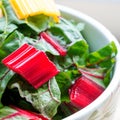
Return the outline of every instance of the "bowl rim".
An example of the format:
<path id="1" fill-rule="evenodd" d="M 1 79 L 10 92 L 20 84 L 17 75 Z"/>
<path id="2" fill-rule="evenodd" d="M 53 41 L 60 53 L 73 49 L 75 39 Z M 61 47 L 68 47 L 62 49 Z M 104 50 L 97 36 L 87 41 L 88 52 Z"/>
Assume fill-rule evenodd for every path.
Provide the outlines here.
<path id="1" fill-rule="evenodd" d="M 98 108 L 106 99 L 107 101 L 107 98 L 113 94 L 116 89 L 120 86 L 120 76 L 117 75 L 119 75 L 120 63 L 120 45 L 118 41 L 114 35 L 103 25 L 101 23 L 90 16 L 84 13 L 69 7 L 62 5 L 58 4 L 60 5 L 57 5 L 60 10 L 61 11 L 68 14 L 75 16 L 78 18 L 83 19 L 83 20 L 97 28 L 101 33 L 105 35 L 105 36 L 108 40 L 109 41 L 114 41 L 117 47 L 118 52 L 116 58 L 115 70 L 113 71 L 115 71 L 112 79 L 111 82 L 103 93 L 95 100 L 89 105 L 81 110 L 63 119 L 64 120 L 74 120 L 74 119 L 79 117 L 80 116 L 85 116 L 87 115 Z"/>

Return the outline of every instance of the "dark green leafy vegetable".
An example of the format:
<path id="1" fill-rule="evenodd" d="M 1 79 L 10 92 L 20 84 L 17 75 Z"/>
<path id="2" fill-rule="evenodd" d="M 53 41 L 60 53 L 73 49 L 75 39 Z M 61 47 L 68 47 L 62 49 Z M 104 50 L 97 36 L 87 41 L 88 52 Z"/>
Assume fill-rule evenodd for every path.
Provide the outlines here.
<path id="1" fill-rule="evenodd" d="M 1 109 L 0 110 L 0 119 L 15 112 L 17 111 L 11 108 L 6 106 L 7 107 L 5 107 Z"/>
<path id="2" fill-rule="evenodd" d="M 13 24 L 10 24 L 6 25 L 6 21 L 4 17 L 0 19 L 0 47 L 2 43 L 15 29 L 16 31 L 17 27 L 17 26 Z"/>
<path id="3" fill-rule="evenodd" d="M 112 78 L 113 74 L 114 64 L 111 66 L 112 67 L 108 69 L 104 78 L 104 83 L 106 87 L 108 86 Z"/>
<path id="4" fill-rule="evenodd" d="M 9 5 L 9 0 L 1 0 L 3 4 L 2 7 L 4 13 L 4 17 L 0 19 L 0 107 L 3 107 L 5 105 L 13 104 L 20 107 L 24 109 L 28 109 L 35 112 L 39 112 L 39 114 L 42 114 L 50 118 L 55 117 L 52 119 L 60 120 L 68 115 L 72 114 L 71 109 L 70 101 L 68 92 L 70 87 L 76 80 L 76 79 L 80 77 L 82 72 L 84 71 L 96 76 L 103 76 L 100 78 L 94 78 L 95 81 L 104 80 L 98 83 L 104 88 L 108 86 L 110 82 L 113 75 L 114 65 L 116 61 L 115 57 L 117 53 L 117 49 L 114 42 L 111 42 L 107 45 L 99 50 L 90 53 L 88 44 L 80 32 L 84 29 L 84 23 L 76 23 L 73 21 L 67 20 L 61 17 L 59 23 L 54 23 L 52 19 L 44 15 L 39 15 L 32 17 L 30 17 L 26 20 L 19 20 L 15 14 L 10 4 Z M 8 69 L 1 63 L 2 59 L 8 55 L 19 47 L 25 43 L 29 44 L 46 53 L 50 60 L 54 62 L 57 67 L 61 72 L 54 78 L 37 90 L 36 90 L 31 86 L 22 78 Z M 66 56 L 59 56 L 58 52 L 48 43 L 42 39 L 39 38 L 39 33 L 43 31 L 46 32 L 64 48 L 68 51 Z M 0 109 L 0 117 L 8 112 L 8 113 L 13 111 L 8 107 L 4 109 L 6 112 L 2 112 L 1 113 L 2 109 Z M 87 75 L 90 79 L 94 76 Z M 4 100 L 9 99 L 9 102 Z"/>
<path id="5" fill-rule="evenodd" d="M 68 47 L 68 54 L 72 59 L 77 66 L 85 66 L 86 64 L 86 59 L 89 53 L 89 49 L 88 45 L 85 40 L 80 40 L 73 43 L 73 44 Z"/>
<path id="6" fill-rule="evenodd" d="M 5 10 L 4 12 L 6 19 L 6 21 L 8 24 L 13 23 L 11 24 L 16 24 L 16 25 L 25 23 L 25 21 L 23 20 L 19 20 L 15 14 L 9 2 L 9 0 L 2 0 L 2 3 Z"/>
<path id="7" fill-rule="evenodd" d="M 20 41 L 21 39 L 18 32 L 16 31 L 12 32 L 9 36 L 9 37 L 6 38 L 2 43 L 0 47 L 0 60 L 7 56 L 8 55 L 15 50 L 20 46 Z"/>
<path id="8" fill-rule="evenodd" d="M 26 99 L 27 102 L 31 103 L 34 108 L 45 116 L 49 118 L 52 118 L 57 112 L 57 107 L 59 106 L 60 102 L 60 91 L 58 87 L 57 83 L 55 79 L 50 80 L 48 83 L 41 87 L 37 90 L 32 87 L 32 86 L 27 83 L 24 82 L 26 81 L 22 81 L 18 79 L 17 81 L 15 80 L 9 84 L 9 87 L 10 89 L 17 88 L 21 97 Z"/>
<path id="9" fill-rule="evenodd" d="M 65 101 L 65 102 L 69 102 L 69 99 L 68 90 L 72 83 L 80 74 L 78 71 L 79 70 L 73 70 L 75 69 L 71 70 L 67 71 L 67 70 L 64 72 L 62 72 L 56 76 L 56 79 L 58 84 L 61 91 L 61 98 L 62 102 Z"/>
<path id="10" fill-rule="evenodd" d="M 22 120 L 32 120 L 30 119 L 37 120 L 48 120 L 48 119 L 41 115 L 39 115 L 35 113 L 29 111 L 23 110 L 19 108 L 13 106 L 9 107 L 6 106 L 1 109 L 0 110 L 0 119 L 3 120 L 8 120 L 6 119 L 13 120 L 19 120 L 17 119 Z"/>
<path id="11" fill-rule="evenodd" d="M 0 63 L 0 106 L 1 108 L 2 104 L 1 102 L 2 96 L 6 88 L 8 83 L 12 77 L 13 77 L 14 73 L 15 72 L 11 71 L 4 66 Z"/>
<path id="12" fill-rule="evenodd" d="M 75 25 L 71 22 L 67 20 L 66 20 L 63 18 L 62 17 L 59 24 L 54 24 L 54 25 L 50 27 L 49 32 L 53 35 L 51 36 L 55 37 L 55 39 L 59 42 L 60 42 L 61 45 L 66 46 L 66 45 L 71 43 L 72 42 L 76 42 L 76 40 L 80 40 L 83 39 L 83 38 L 79 30 L 80 30 L 80 23 L 79 25 L 78 23 L 79 29 L 77 29 L 78 27 L 75 27 L 78 25 Z"/>
<path id="13" fill-rule="evenodd" d="M 111 58 L 115 57 L 117 53 L 117 50 L 114 42 L 109 43 L 107 46 L 106 46 L 97 51 L 90 53 L 90 54 L 87 59 L 88 62 L 87 63 L 88 66 L 92 65 L 99 64 L 105 61 L 111 63 L 108 61 L 111 61 Z M 105 63 L 104 65 L 106 65 Z"/>
<path id="14" fill-rule="evenodd" d="M 36 15 L 38 16 L 29 17 L 27 20 L 27 25 L 31 27 L 32 29 L 38 33 L 39 33 L 45 30 L 49 27 L 50 19 L 50 18 L 44 15 Z"/>

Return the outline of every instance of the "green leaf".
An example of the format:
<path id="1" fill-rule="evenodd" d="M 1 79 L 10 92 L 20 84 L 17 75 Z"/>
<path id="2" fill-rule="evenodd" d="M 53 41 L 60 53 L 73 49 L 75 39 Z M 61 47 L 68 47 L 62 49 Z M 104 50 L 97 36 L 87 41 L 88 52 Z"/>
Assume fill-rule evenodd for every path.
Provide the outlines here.
<path id="1" fill-rule="evenodd" d="M 111 61 L 111 58 L 115 57 L 117 53 L 117 49 L 115 43 L 113 41 L 106 46 L 102 48 L 101 49 L 94 52 L 90 53 L 87 59 L 87 65 L 89 66 L 93 65 L 97 65 L 101 63 L 102 62 L 108 61 L 107 62 Z"/>
<path id="2" fill-rule="evenodd" d="M 17 111 L 11 108 L 6 106 L 7 107 L 2 107 L 4 108 L 0 109 L 0 119 L 3 120 L 1 119 L 7 116 L 16 112 Z"/>
<path id="3" fill-rule="evenodd" d="M 27 37 L 36 39 L 38 36 L 38 34 L 34 31 L 32 30 L 34 29 L 30 28 L 26 23 L 24 24 L 18 25 L 18 29 L 17 30 L 22 34 Z"/>
<path id="4" fill-rule="evenodd" d="M 67 70 L 63 72 L 60 72 L 56 77 L 57 82 L 59 86 L 61 93 L 61 101 L 64 102 L 62 101 L 69 102 L 69 91 L 68 91 L 74 80 L 79 76 L 80 76 L 80 72 L 79 74 L 78 70 L 73 70 L 75 69 L 71 70 L 68 70 L 67 72 Z"/>
<path id="5" fill-rule="evenodd" d="M 6 16 L 5 15 L 6 19 L 6 20 L 8 24 L 13 23 L 14 24 L 18 24 L 16 25 L 21 24 L 25 23 L 25 21 L 23 20 L 18 19 L 13 9 L 12 10 L 12 6 L 10 4 L 9 0 L 2 0 L 2 3 L 5 10 L 4 12 L 6 13 L 4 13 Z"/>
<path id="6" fill-rule="evenodd" d="M 104 68 L 109 69 L 115 64 L 116 60 L 115 58 L 110 58 L 112 59 L 108 59 L 103 61 L 98 64 L 100 67 Z"/>
<path id="7" fill-rule="evenodd" d="M 15 72 L 11 71 L 2 64 L 0 62 L 0 108 L 2 105 L 1 101 L 2 97 L 2 96 L 8 84 L 8 83 L 12 77 L 13 77 L 14 73 Z"/>
<path id="8" fill-rule="evenodd" d="M 49 120 L 42 115 L 31 112 L 24 110 L 21 109 L 13 106 L 11 107 L 4 106 L 4 107 L 0 109 L 0 120 L 9 120 L 7 119 L 12 120 L 32 120 L 30 119 L 37 120 L 44 120 L 42 119 L 47 120 Z"/>
<path id="9" fill-rule="evenodd" d="M 113 73 L 114 63 L 106 72 L 106 74 L 104 78 L 104 82 L 105 86 L 108 86 L 113 76 L 114 72 Z"/>
<path id="10" fill-rule="evenodd" d="M 54 61 L 55 65 L 56 63 L 57 68 L 58 68 L 62 71 L 63 71 L 68 68 L 71 67 L 73 67 L 73 63 L 74 64 L 71 58 L 67 55 L 65 57 L 57 56 L 56 55 L 52 61 Z"/>
<path id="11" fill-rule="evenodd" d="M 18 32 L 16 31 L 13 32 L 13 33 L 9 35 L 10 36 L 6 38 L 0 47 L 0 61 L 2 59 L 17 49 L 20 45 L 20 40 L 21 40 Z"/>
<path id="12" fill-rule="evenodd" d="M 83 23 L 78 23 L 76 26 L 79 31 L 80 31 L 84 30 L 85 24 Z"/>
<path id="13" fill-rule="evenodd" d="M 49 43 L 42 39 L 40 40 L 34 45 L 37 49 L 42 50 L 46 52 L 48 52 L 52 54 L 53 55 L 57 55 L 58 56 L 59 55 L 58 51 L 53 48 Z"/>
<path id="14" fill-rule="evenodd" d="M 36 16 L 28 17 L 27 20 L 27 25 L 31 28 L 38 33 L 40 33 L 42 31 L 46 30 L 49 26 L 50 18 L 48 16 L 42 15 L 38 15 Z"/>
<path id="15" fill-rule="evenodd" d="M 5 22 L 5 18 L 3 17 L 1 18 L 0 19 L 0 34 L 4 32 L 5 25 L 6 23 Z"/>
<path id="16" fill-rule="evenodd" d="M 79 32 L 80 28 L 79 24 L 78 26 L 69 21 L 64 19 L 65 18 L 61 18 L 59 23 L 55 24 L 52 26 L 51 27 L 48 31 L 52 34 L 52 37 L 56 39 L 61 45 L 66 46 L 66 44 L 68 44 L 72 42 L 75 42 L 77 40 L 83 39 L 83 37 L 80 32 L 80 30 Z"/>
<path id="17" fill-rule="evenodd" d="M 55 79 L 54 78 L 49 81 L 49 82 L 38 89 L 37 90 L 35 89 L 30 85 L 24 81 L 18 79 L 16 82 L 16 80 L 12 82 L 9 84 L 9 88 L 14 89 L 12 88 L 17 88 L 21 97 L 26 99 L 27 102 L 31 103 L 34 108 L 38 111 L 45 116 L 49 118 L 52 118 L 57 112 L 57 107 L 59 106 L 60 102 L 60 92 L 59 88 Z"/>
<path id="18" fill-rule="evenodd" d="M 68 47 L 68 54 L 72 59 L 76 65 L 81 66 L 85 66 L 86 64 L 86 59 L 89 53 L 89 49 L 88 45 L 85 40 L 80 40 L 78 41 L 77 41 L 72 44 Z"/>
<path id="19" fill-rule="evenodd" d="M 2 43 L 15 29 L 16 31 L 17 27 L 17 26 L 13 24 L 9 24 L 6 26 L 5 18 L 1 18 L 3 19 L 0 19 L 0 47 Z M 1 22 L 1 20 L 2 20 L 2 21 Z"/>

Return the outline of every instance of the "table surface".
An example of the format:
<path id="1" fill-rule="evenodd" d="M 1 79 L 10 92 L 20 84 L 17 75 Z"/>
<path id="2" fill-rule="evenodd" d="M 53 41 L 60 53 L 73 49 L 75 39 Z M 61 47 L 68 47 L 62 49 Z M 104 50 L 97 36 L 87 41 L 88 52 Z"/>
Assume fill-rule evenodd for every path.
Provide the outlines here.
<path id="1" fill-rule="evenodd" d="M 71 8 L 75 9 L 84 13 L 92 17 L 101 23 L 112 32 L 112 33 L 118 40 L 120 43 L 120 23 L 119 25 L 120 19 L 120 0 L 83 0 L 85 1 L 81 0 L 56 0 L 57 3 L 62 5 L 67 6 Z M 113 116 L 112 120 L 120 120 L 120 114 L 119 116 L 120 112 L 119 113 L 120 109 L 120 97 L 119 97 L 116 110 L 114 114 L 114 118 Z"/>

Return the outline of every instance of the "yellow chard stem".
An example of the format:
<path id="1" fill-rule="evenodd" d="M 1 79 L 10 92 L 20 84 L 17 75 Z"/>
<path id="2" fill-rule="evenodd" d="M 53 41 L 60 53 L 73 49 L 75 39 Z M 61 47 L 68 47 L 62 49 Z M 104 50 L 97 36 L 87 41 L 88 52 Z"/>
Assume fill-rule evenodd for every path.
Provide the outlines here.
<path id="1" fill-rule="evenodd" d="M 29 16 L 33 16 L 43 14 L 47 16 L 53 17 L 54 21 L 57 22 L 59 21 L 59 17 L 57 16 L 60 16 L 60 12 L 57 8 L 56 4 L 55 4 L 54 0 L 33 0 L 35 1 L 31 0 L 9 0 L 12 7 L 14 11 L 20 20 L 21 19 L 25 19 L 29 17 Z"/>

